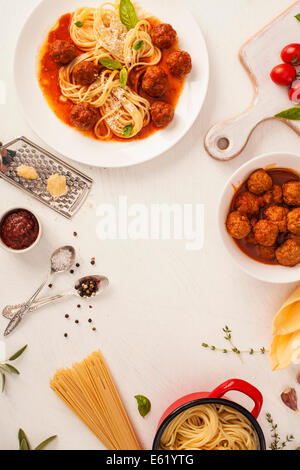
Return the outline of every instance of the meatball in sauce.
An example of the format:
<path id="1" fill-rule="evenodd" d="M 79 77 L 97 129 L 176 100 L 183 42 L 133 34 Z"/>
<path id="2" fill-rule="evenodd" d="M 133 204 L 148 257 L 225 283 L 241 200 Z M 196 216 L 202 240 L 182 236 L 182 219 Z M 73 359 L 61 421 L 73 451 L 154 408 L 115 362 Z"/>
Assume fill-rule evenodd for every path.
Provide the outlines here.
<path id="1" fill-rule="evenodd" d="M 62 40 L 57 40 L 51 44 L 50 49 L 50 55 L 54 62 L 61 65 L 67 65 L 73 61 L 76 57 L 77 55 L 75 45 L 69 42 Z"/>
<path id="2" fill-rule="evenodd" d="M 163 23 L 157 25 L 152 28 L 151 35 L 152 41 L 154 45 L 160 49 L 168 49 L 173 46 L 175 42 L 177 37 L 177 33 L 176 32 L 170 24 L 168 24 Z"/>
<path id="3" fill-rule="evenodd" d="M 249 177 L 237 190 L 232 201 L 229 214 L 226 223 L 227 230 L 241 251 L 254 260 L 265 264 L 280 265 L 292 267 L 300 263 L 300 176 L 292 170 L 275 168 L 268 170 L 259 169 L 252 173 Z M 246 220 L 238 217 L 237 214 L 246 217 Z"/>

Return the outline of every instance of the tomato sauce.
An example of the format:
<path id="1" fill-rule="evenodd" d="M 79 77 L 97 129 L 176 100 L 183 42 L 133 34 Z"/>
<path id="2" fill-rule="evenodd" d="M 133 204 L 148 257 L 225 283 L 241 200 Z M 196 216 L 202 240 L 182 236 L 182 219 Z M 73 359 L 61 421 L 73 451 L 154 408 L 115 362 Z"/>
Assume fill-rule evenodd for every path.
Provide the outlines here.
<path id="1" fill-rule="evenodd" d="M 70 121 L 70 114 L 73 104 L 70 100 L 65 101 L 62 96 L 59 84 L 59 74 L 60 66 L 54 62 L 50 55 L 50 45 L 57 40 L 63 40 L 72 42 L 70 34 L 70 26 L 72 19 L 72 13 L 67 13 L 60 18 L 55 26 L 50 32 L 40 52 L 38 77 L 40 86 L 49 105 L 59 119 L 68 125 L 73 127 Z M 165 70 L 168 75 L 169 81 L 169 88 L 167 93 L 158 99 L 150 98 L 141 88 L 139 80 L 137 84 L 139 95 L 147 99 L 151 104 L 155 101 L 166 101 L 175 108 L 176 107 L 184 86 L 185 79 L 177 78 L 171 75 L 168 70 L 166 63 L 168 55 L 175 50 L 178 50 L 178 41 L 169 49 L 162 51 L 162 58 L 159 64 Z M 151 121 L 147 126 L 142 129 L 139 134 L 130 139 L 126 139 L 127 141 L 145 139 L 160 130 Z M 74 128 L 77 131 L 92 138 L 97 139 L 93 130 L 88 131 L 84 131 Z M 153 27 L 161 22 L 156 18 L 147 19 Z M 110 140 L 115 141 L 124 142 L 125 139 L 118 138 L 112 134 Z M 84 52 L 77 49 L 78 56 Z M 130 86 L 131 79 L 128 83 Z"/>
<path id="2" fill-rule="evenodd" d="M 18 209 L 18 210 L 10 212 L 5 216 L 1 223 L 0 232 L 1 239 L 6 246 L 14 250 L 22 250 L 30 247 L 37 239 L 39 232 L 39 224 L 35 216 L 29 211 L 22 209 Z"/>
<path id="3" fill-rule="evenodd" d="M 279 265 L 275 257 L 273 260 L 266 260 L 262 255 L 258 244 L 248 243 L 250 242 L 245 238 L 241 240 L 233 240 L 242 252 L 252 259 L 261 263 L 271 265 Z M 273 168 L 275 169 L 266 170 L 268 174 L 272 177 L 273 185 L 278 185 L 282 188 L 287 183 L 293 181 L 300 181 L 300 175 L 293 171 L 288 169 Z M 230 212 L 234 211 L 236 206 L 235 206 L 238 196 L 248 190 L 247 184 L 248 180 L 246 180 L 236 191 L 230 207 Z M 274 204 L 267 205 L 266 204 L 261 207 L 259 215 L 252 217 L 251 222 L 255 219 L 259 220 L 264 218 L 264 214 L 266 209 Z M 287 239 L 289 232 L 284 233 L 280 233 L 277 240 L 276 247 L 278 247 L 284 243 Z M 296 207 L 289 207 L 283 202 L 280 204 L 275 204 L 284 207 L 286 207 L 290 210 L 292 210 Z"/>

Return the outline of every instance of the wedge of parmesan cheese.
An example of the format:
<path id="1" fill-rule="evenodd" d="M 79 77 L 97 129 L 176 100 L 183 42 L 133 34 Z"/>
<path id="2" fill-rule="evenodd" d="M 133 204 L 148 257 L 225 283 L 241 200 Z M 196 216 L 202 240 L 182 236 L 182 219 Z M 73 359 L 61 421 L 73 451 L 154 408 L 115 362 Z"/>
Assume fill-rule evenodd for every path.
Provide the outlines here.
<path id="1" fill-rule="evenodd" d="M 55 200 L 66 194 L 68 192 L 68 188 L 66 182 L 66 177 L 58 174 L 54 174 L 49 177 L 47 184 L 47 190 L 50 194 Z"/>
<path id="2" fill-rule="evenodd" d="M 35 168 L 29 166 L 23 165 L 22 165 L 17 168 L 17 172 L 19 176 L 25 179 L 32 180 L 36 180 L 38 177 L 38 175 L 35 169 Z"/>

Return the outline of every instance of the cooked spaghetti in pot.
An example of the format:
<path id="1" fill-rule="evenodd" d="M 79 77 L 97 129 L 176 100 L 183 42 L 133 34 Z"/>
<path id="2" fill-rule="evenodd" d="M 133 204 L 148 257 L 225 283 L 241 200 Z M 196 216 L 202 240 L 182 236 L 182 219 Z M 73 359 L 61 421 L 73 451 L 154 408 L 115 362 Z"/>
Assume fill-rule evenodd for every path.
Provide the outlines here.
<path id="1" fill-rule="evenodd" d="M 258 441 L 256 433 L 248 419 L 239 412 L 228 406 L 208 404 L 193 407 L 183 412 L 172 420 L 164 432 L 160 442 L 160 449 L 163 450 L 231 450 L 258 450 Z"/>

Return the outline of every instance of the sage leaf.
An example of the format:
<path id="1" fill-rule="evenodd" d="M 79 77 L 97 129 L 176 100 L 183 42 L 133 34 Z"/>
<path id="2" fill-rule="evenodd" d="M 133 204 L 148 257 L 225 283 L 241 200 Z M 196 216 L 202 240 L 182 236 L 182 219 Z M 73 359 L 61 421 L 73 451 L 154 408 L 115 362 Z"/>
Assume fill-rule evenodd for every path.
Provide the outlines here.
<path id="1" fill-rule="evenodd" d="M 4 392 L 5 388 L 6 381 L 6 377 L 4 373 L 1 372 L 2 382 L 2 393 Z"/>
<path id="2" fill-rule="evenodd" d="M 119 9 L 120 19 L 121 21 L 126 27 L 129 30 L 134 28 L 138 22 L 138 18 L 134 7 L 131 1 L 132 0 L 120 0 L 120 5 Z"/>
<path id="3" fill-rule="evenodd" d="M 300 14 L 298 14 L 294 17 L 300 22 Z"/>
<path id="4" fill-rule="evenodd" d="M 37 446 L 34 450 L 38 451 L 42 450 L 49 444 L 58 437 L 57 436 L 57 435 L 53 436 L 52 436 L 47 439 Z"/>
<path id="5" fill-rule="evenodd" d="M 151 404 L 150 400 L 146 397 L 141 395 L 134 396 L 137 401 L 138 405 L 138 410 L 141 416 L 144 417 L 150 412 L 151 408 Z"/>
<path id="6" fill-rule="evenodd" d="M 28 345 L 26 345 L 7 360 L 11 361 L 14 361 L 21 356 L 26 349 L 27 349 Z"/>
<path id="7" fill-rule="evenodd" d="M 296 106 L 298 107 L 293 107 L 283 111 L 275 115 L 275 117 L 290 120 L 300 120 L 300 106 Z"/>
<path id="8" fill-rule="evenodd" d="M 125 89 L 127 84 L 128 78 L 128 73 L 126 69 L 127 68 L 122 68 L 121 72 L 120 73 L 120 84 L 123 89 Z"/>
<path id="9" fill-rule="evenodd" d="M 20 450 L 30 450 L 30 445 L 27 437 L 25 433 L 22 429 L 19 429 L 18 436 Z M 25 447 L 27 448 L 22 448 Z"/>
<path id="10" fill-rule="evenodd" d="M 123 68 L 122 64 L 118 61 L 108 58 L 102 58 L 104 59 L 99 59 L 99 63 L 105 67 L 106 68 L 112 70 L 120 70 Z"/>
<path id="11" fill-rule="evenodd" d="M 1 369 L 9 373 L 10 373 L 14 374 L 19 375 L 20 373 L 17 369 L 9 364 L 0 364 L 0 369 Z"/>
<path id="12" fill-rule="evenodd" d="M 79 21 L 78 21 L 74 24 L 79 28 L 83 27 L 83 22 Z"/>
<path id="13" fill-rule="evenodd" d="M 122 131 L 122 134 L 125 136 L 130 136 L 132 133 L 133 129 L 133 125 L 131 124 L 126 126 L 125 126 Z"/>
<path id="14" fill-rule="evenodd" d="M 144 41 L 140 40 L 138 40 L 134 43 L 133 48 L 133 49 L 137 51 L 141 49 L 143 47 L 144 43 Z"/>

